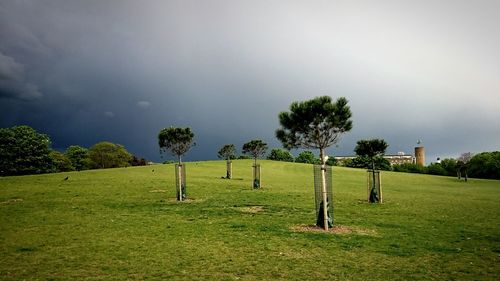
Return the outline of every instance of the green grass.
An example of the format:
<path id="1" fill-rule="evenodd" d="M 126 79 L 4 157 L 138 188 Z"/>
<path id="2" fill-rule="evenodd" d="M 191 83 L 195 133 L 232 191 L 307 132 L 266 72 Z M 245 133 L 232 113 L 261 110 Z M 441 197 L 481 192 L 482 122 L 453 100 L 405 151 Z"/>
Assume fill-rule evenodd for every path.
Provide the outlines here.
<path id="1" fill-rule="evenodd" d="M 500 181 L 471 179 L 467 184 L 454 178 L 402 173 L 382 172 L 384 204 L 366 204 L 366 174 L 365 170 L 334 167 L 334 194 L 335 224 L 354 230 L 344 234 L 293 231 L 294 227 L 315 223 L 312 169 L 311 165 L 262 161 L 262 190 L 251 190 L 251 160 L 236 160 L 233 165 L 233 180 L 220 179 L 225 175 L 225 161 L 187 163 L 188 196 L 192 201 L 181 203 L 175 202 L 174 171 L 173 165 L 163 165 L 30 176 L 0 178 L 0 280 L 68 280 L 77 279 L 100 280 L 136 280 L 147 279 L 170 280 L 486 280 L 498 280 L 500 273 Z"/>

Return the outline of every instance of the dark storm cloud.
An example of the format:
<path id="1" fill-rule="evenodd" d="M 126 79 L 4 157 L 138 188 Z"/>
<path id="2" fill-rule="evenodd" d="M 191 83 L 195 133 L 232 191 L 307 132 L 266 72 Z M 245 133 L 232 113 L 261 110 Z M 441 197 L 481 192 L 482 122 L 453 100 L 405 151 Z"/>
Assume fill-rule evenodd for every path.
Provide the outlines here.
<path id="1" fill-rule="evenodd" d="M 351 154 L 357 139 L 373 137 L 384 138 L 390 143 L 389 153 L 404 151 L 410 154 L 418 139 L 422 139 L 431 159 L 437 156 L 455 156 L 465 151 L 498 150 L 500 110 L 500 63 L 499 4 L 493 1 L 364 1 L 356 3 L 349 1 L 150 1 L 13 1 L 0 3 L 0 126 L 28 124 L 51 135 L 55 147 L 64 148 L 72 143 L 89 146 L 102 139 L 124 144 L 130 151 L 151 159 L 158 159 L 157 134 L 161 128 L 171 126 L 191 126 L 195 132 L 197 145 L 188 155 L 187 159 L 215 158 L 218 146 L 231 142 L 241 147 L 242 143 L 254 138 L 264 139 L 273 147 L 281 146 L 273 136 L 278 125 L 277 114 L 294 101 L 321 95 L 347 96 L 353 112 L 354 127 L 330 153 Z"/>
<path id="2" fill-rule="evenodd" d="M 14 58 L 5 55 L 0 52 L 0 98 L 9 98 L 27 100 L 36 99 L 41 97 L 42 95 L 39 91 L 37 86 L 33 84 L 26 81 L 24 70 L 24 66 L 14 60 Z"/>

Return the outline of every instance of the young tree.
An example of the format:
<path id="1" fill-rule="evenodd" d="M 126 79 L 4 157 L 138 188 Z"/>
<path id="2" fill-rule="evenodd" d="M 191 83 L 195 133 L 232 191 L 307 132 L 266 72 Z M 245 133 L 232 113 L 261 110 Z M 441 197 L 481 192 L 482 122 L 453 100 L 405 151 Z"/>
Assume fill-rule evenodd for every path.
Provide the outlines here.
<path id="1" fill-rule="evenodd" d="M 265 143 L 261 140 L 252 140 L 252 141 L 245 143 L 242 148 L 242 153 L 251 155 L 254 159 L 254 174 L 253 187 L 255 188 L 259 188 L 261 184 L 260 183 L 260 179 L 256 179 L 257 169 L 257 158 L 265 154 L 265 153 L 267 149 L 268 148 L 266 143 Z"/>
<path id="2" fill-rule="evenodd" d="M 294 158 L 292 154 L 288 151 L 283 149 L 277 148 L 273 148 L 267 157 L 268 160 L 280 161 L 289 162 L 294 162 Z"/>
<path id="3" fill-rule="evenodd" d="M 322 168 L 322 186 L 324 225 L 325 230 L 328 230 L 327 197 L 325 173 L 325 149 L 339 141 L 341 136 L 352 129 L 351 112 L 346 98 L 342 97 L 333 102 L 331 97 L 327 96 L 323 96 L 314 98 L 310 100 L 299 102 L 293 102 L 290 106 L 290 112 L 281 112 L 279 115 L 279 120 L 281 127 L 276 132 L 276 136 L 282 143 L 285 148 L 289 149 L 294 148 L 319 149 Z"/>
<path id="4" fill-rule="evenodd" d="M 383 139 L 371 139 L 369 140 L 361 140 L 357 142 L 355 149 L 355 153 L 359 156 L 367 157 L 370 161 L 372 171 L 373 183 L 372 188 L 371 186 L 369 200 L 371 203 L 380 202 L 379 194 L 377 192 L 375 177 L 375 157 L 383 155 L 387 149 L 388 145 Z"/>
<path id="5" fill-rule="evenodd" d="M 195 145 L 194 141 L 194 134 L 189 127 L 185 128 L 169 127 L 171 128 L 165 128 L 161 130 L 158 136 L 159 144 L 160 148 L 160 152 L 170 151 L 173 156 L 177 156 L 179 165 L 182 165 L 182 157 L 191 147 Z"/>
<path id="6" fill-rule="evenodd" d="M 256 166 L 257 162 L 257 158 L 265 154 L 265 153 L 267 149 L 268 148 L 266 143 L 265 143 L 261 140 L 252 140 L 252 141 L 245 143 L 242 148 L 242 152 L 245 154 L 251 155 L 254 159 L 254 163 Z"/>
<path id="7" fill-rule="evenodd" d="M 176 166 L 177 190 L 177 201 L 183 201 L 186 197 L 186 188 L 185 183 L 183 183 L 184 168 L 182 164 L 182 157 L 191 147 L 195 145 L 194 141 L 194 134 L 189 127 L 183 128 L 172 127 L 168 128 L 165 128 L 160 131 L 158 137 L 160 152 L 166 151 L 170 151 L 172 155 L 177 156 L 178 160 L 178 165 Z"/>
<path id="8" fill-rule="evenodd" d="M 0 128 L 0 175 L 11 175 L 34 174 L 49 172 L 52 167 L 52 159 L 49 154 L 51 150 L 50 147 L 51 143 L 50 139 L 47 135 L 39 133 L 34 129 L 28 126 L 15 126 L 11 128 Z"/>
<path id="9" fill-rule="evenodd" d="M 235 158 L 236 150 L 234 144 L 225 144 L 218 152 L 218 157 L 221 159 L 225 159 L 227 163 L 227 171 L 226 176 L 227 180 L 232 178 L 231 159 Z"/>

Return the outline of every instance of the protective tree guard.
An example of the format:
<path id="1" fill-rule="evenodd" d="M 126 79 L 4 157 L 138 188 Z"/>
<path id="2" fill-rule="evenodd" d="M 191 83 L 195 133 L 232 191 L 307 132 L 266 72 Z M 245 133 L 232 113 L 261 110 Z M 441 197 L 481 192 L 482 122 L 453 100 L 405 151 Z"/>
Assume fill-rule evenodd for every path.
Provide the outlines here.
<path id="1" fill-rule="evenodd" d="M 177 201 L 183 201 L 187 198 L 186 185 L 186 176 L 185 165 L 183 164 L 176 164 L 175 167 L 176 190 L 176 195 Z"/>
<path id="2" fill-rule="evenodd" d="M 231 179 L 232 177 L 232 161 L 227 161 L 226 166 L 227 164 L 227 170 L 226 177 L 227 179 Z"/>
<path id="3" fill-rule="evenodd" d="M 370 169 L 368 170 L 367 171 L 367 198 L 368 202 L 373 203 L 381 203 L 383 202 L 381 180 L 380 170 L 374 170 Z"/>
<path id="4" fill-rule="evenodd" d="M 252 184 L 253 182 L 253 188 L 255 189 L 257 189 L 261 188 L 261 168 L 260 164 L 255 164 L 251 167 L 253 167 L 253 179 Z"/>
<path id="5" fill-rule="evenodd" d="M 314 176 L 315 202 L 316 218 L 316 225 L 325 229 L 332 228 L 334 224 L 333 213 L 333 208 L 332 199 L 333 194 L 332 190 L 332 169 L 330 166 L 322 165 L 314 165 L 314 170 L 313 168 Z"/>

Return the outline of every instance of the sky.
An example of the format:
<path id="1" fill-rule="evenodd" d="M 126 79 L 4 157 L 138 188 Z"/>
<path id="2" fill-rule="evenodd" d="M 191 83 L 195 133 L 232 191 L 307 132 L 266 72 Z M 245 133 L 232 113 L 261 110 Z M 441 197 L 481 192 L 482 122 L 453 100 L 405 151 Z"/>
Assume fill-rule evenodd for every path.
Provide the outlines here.
<path id="1" fill-rule="evenodd" d="M 281 147 L 274 131 L 279 128 L 278 113 L 289 109 L 290 103 L 325 95 L 347 98 L 353 115 L 353 129 L 326 152 L 331 155 L 352 155 L 357 140 L 382 137 L 389 143 L 388 155 L 402 151 L 411 155 L 418 139 L 425 148 L 428 163 L 437 158 L 457 157 L 463 152 L 500 151 L 500 1 L 423 0 L 419 1 L 258 1 L 228 1 L 150 0 L 143 1 L 109 0 L 79 1 L 55 0 L 0 0 L 0 127 L 28 125 L 50 136 L 53 149 L 64 150 L 70 145 L 90 146 L 104 140 L 122 144 L 133 154 L 155 161 L 173 159 L 169 154 L 160 159 L 157 137 L 160 129 L 171 126 L 192 127 L 197 145 L 184 156 L 187 161 L 216 159 L 219 148 L 225 144 L 235 144 L 239 153 L 243 143 L 253 139 L 263 139 L 271 149 Z"/>

